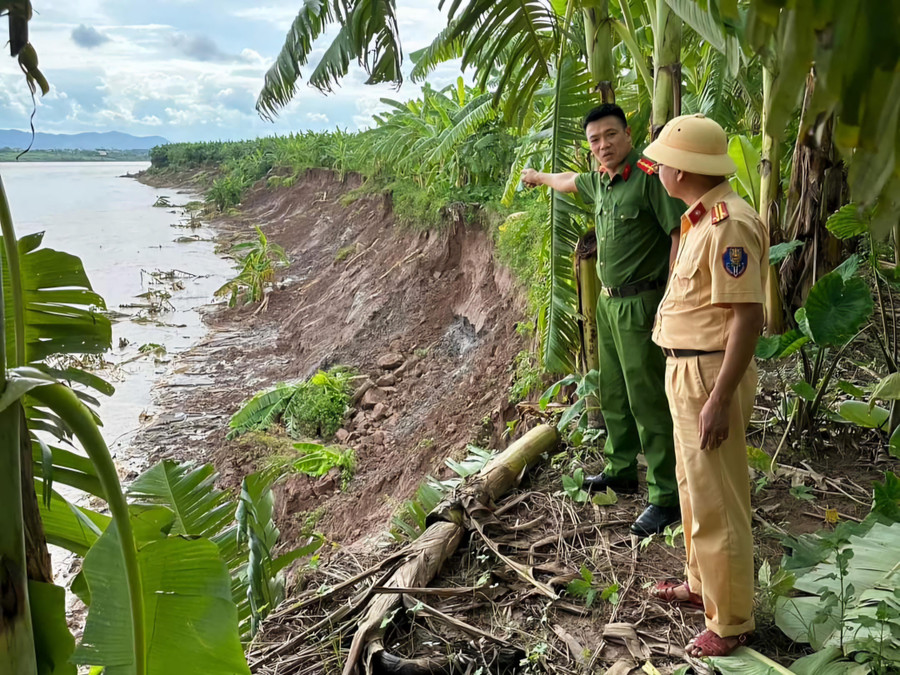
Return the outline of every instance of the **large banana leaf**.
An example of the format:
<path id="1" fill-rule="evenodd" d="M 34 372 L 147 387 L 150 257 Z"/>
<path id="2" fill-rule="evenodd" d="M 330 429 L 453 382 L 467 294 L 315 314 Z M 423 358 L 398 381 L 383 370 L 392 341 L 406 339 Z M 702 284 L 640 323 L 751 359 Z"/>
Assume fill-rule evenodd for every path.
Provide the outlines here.
<path id="1" fill-rule="evenodd" d="M 332 91 L 342 77 L 346 75 L 351 60 L 356 59 L 369 75 L 368 84 L 392 81 L 399 83 L 402 79 L 401 69 L 402 55 L 394 0 L 305 0 L 290 28 L 275 63 L 266 74 L 264 86 L 259 95 L 256 106 L 259 113 L 270 120 L 295 96 L 297 83 L 301 77 L 301 68 L 307 64 L 314 42 L 331 26 L 340 26 L 338 33 L 321 57 L 309 79 L 311 84 L 324 92 Z"/>
<path id="2" fill-rule="evenodd" d="M 759 170 L 760 154 L 753 145 L 749 138 L 742 136 L 733 136 L 730 140 L 728 146 L 728 153 L 737 166 L 736 178 L 740 188 L 741 196 L 750 202 L 755 210 L 759 209 L 760 187 L 760 174 Z"/>
<path id="3" fill-rule="evenodd" d="M 29 580 L 28 585 L 28 594 L 33 628 L 38 671 L 38 675 L 76 675 L 76 666 L 68 662 L 75 647 L 75 641 L 68 628 L 65 609 L 66 601 L 65 588 L 56 585 Z"/>
<path id="4" fill-rule="evenodd" d="M 895 610 L 900 610 L 900 597 L 896 591 L 900 586 L 900 523 L 884 524 L 877 521 L 867 533 L 850 535 L 846 548 L 852 552 L 846 574 L 841 581 L 834 553 L 825 561 L 797 575 L 794 588 L 808 595 L 797 597 L 781 597 L 776 602 L 776 625 L 794 641 L 810 643 L 816 649 L 842 646 L 847 653 L 863 647 L 869 651 L 879 651 L 878 643 L 885 659 L 900 660 L 900 640 L 893 636 L 900 634 L 900 622 L 887 618 L 883 621 L 878 618 L 880 602 Z M 819 597 L 826 592 L 834 593 L 839 598 L 849 594 L 841 622 L 841 602 L 827 604 Z"/>
<path id="5" fill-rule="evenodd" d="M 580 346 L 578 302 L 573 258 L 576 244 L 586 228 L 579 217 L 585 214 L 568 195 L 553 191 L 551 198 L 550 221 L 551 238 L 550 251 L 551 286 L 544 342 L 544 368 L 551 373 L 568 373 L 574 371 L 576 355 Z M 589 92 L 589 77 L 583 65 L 570 56 L 564 56 L 559 67 L 553 92 L 553 102 L 543 126 L 552 132 L 550 172 L 579 171 L 574 151 L 582 143 L 583 133 L 579 121 L 592 102 Z"/>
<path id="6" fill-rule="evenodd" d="M 216 546 L 208 540 L 165 537 L 144 544 L 138 554 L 145 603 L 147 658 L 147 673 L 195 673 L 231 675 L 249 672 L 241 647 L 238 631 L 237 611 L 231 596 L 231 582 Z M 128 591 L 124 582 L 124 570 L 118 548 L 116 527 L 109 528 L 84 559 L 84 577 L 90 592 L 91 605 L 81 644 L 76 649 L 71 661 L 83 665 L 103 665 L 109 675 L 129 675 L 134 672 L 131 627 L 128 617 Z M 157 509 L 160 529 L 165 523 L 165 509 Z M 145 523 L 145 532 L 152 528 Z"/>
<path id="7" fill-rule="evenodd" d="M 708 659 L 718 673 L 725 675 L 865 675 L 871 671 L 867 666 L 844 659 L 840 649 L 836 648 L 828 648 L 797 660 L 788 669 L 782 666 L 754 650 L 746 647 L 739 647 L 730 657 L 713 657 Z"/>
<path id="8" fill-rule="evenodd" d="M 171 460 L 165 460 L 139 476 L 128 489 L 128 495 L 138 502 L 164 506 L 174 511 L 176 519 L 171 534 L 210 537 L 221 532 L 234 518 L 236 505 L 228 499 L 228 494 L 214 488 L 217 475 L 212 465 L 207 464 L 195 468 L 188 464 L 180 464 Z"/>
<path id="9" fill-rule="evenodd" d="M 460 11 L 460 0 L 453 0 L 448 13 L 450 22 L 447 30 L 438 38 L 448 45 L 462 39 L 462 68 L 473 67 L 479 88 L 486 90 L 491 79 L 499 74 L 494 89 L 495 102 L 502 101 L 506 118 L 521 123 L 530 109 L 534 97 L 544 81 L 551 76 L 552 60 L 558 52 L 560 43 L 563 38 L 557 15 L 548 4 L 537 0 L 474 0 L 465 4 Z"/>
<path id="10" fill-rule="evenodd" d="M 51 494 L 49 506 L 42 499 L 38 499 L 43 526 L 48 543 L 64 548 L 81 556 L 86 555 L 88 551 L 99 538 L 110 522 L 110 517 L 72 504 L 54 490 Z M 40 480 L 35 480 L 35 490 L 38 495 L 42 494 L 43 486 Z"/>
<path id="11" fill-rule="evenodd" d="M 25 307 L 26 363 L 32 363 L 56 354 L 102 353 L 111 347 L 111 327 L 109 319 L 98 311 L 106 308 L 103 298 L 93 291 L 80 259 L 67 253 L 40 247 L 43 237 L 43 232 L 21 237 L 18 242 Z M 14 318 L 7 266 L 4 253 L 3 278 L 5 307 L 6 347 L 8 354 L 14 354 Z"/>

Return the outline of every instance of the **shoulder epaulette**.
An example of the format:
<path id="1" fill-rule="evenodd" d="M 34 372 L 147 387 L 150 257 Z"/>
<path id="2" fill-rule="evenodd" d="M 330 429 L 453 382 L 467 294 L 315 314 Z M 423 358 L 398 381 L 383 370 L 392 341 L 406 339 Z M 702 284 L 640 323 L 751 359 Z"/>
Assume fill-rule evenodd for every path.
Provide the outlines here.
<path id="1" fill-rule="evenodd" d="M 637 166 L 648 175 L 655 175 L 656 171 L 656 165 L 652 162 L 644 158 L 640 158 L 636 163 Z"/>
<path id="2" fill-rule="evenodd" d="M 729 213 L 725 201 L 720 201 L 711 209 L 711 224 L 716 225 L 729 217 Z"/>

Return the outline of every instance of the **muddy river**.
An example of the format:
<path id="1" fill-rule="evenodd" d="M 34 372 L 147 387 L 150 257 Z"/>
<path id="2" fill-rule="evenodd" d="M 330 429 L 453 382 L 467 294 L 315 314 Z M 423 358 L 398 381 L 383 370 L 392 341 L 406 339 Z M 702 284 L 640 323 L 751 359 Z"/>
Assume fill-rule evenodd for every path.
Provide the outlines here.
<path id="1" fill-rule="evenodd" d="M 148 163 L 119 163 L 36 162 L 30 163 L 0 163 L 0 172 L 7 191 L 18 236 L 44 230 L 43 246 L 80 256 L 95 291 L 105 298 L 108 309 L 120 314 L 113 322 L 113 347 L 95 372 L 117 387 L 114 396 L 100 398 L 104 437 L 123 470 L 143 469 L 141 458 L 128 456 L 129 438 L 140 425 L 140 418 L 151 403 L 151 388 L 165 373 L 173 356 L 200 340 L 207 331 L 200 314 L 213 300 L 213 293 L 233 274 L 231 262 L 215 254 L 214 232 L 204 225 L 193 229 L 183 208 L 153 207 L 159 197 L 167 197 L 173 205 L 182 205 L 197 197 L 151 187 L 121 176 L 148 168 Z"/>

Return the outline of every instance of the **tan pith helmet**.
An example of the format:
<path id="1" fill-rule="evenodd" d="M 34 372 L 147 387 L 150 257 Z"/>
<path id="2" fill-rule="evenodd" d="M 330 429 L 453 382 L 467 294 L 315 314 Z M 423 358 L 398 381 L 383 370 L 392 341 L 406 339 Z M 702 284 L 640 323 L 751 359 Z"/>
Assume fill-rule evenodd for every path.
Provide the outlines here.
<path id="1" fill-rule="evenodd" d="M 727 153 L 728 143 L 725 132 L 717 122 L 698 113 L 693 115 L 685 115 L 674 118 L 666 124 L 655 141 L 646 148 L 643 153 L 649 159 L 660 164 L 691 173 L 714 176 L 724 176 L 736 172 L 736 165 Z"/>

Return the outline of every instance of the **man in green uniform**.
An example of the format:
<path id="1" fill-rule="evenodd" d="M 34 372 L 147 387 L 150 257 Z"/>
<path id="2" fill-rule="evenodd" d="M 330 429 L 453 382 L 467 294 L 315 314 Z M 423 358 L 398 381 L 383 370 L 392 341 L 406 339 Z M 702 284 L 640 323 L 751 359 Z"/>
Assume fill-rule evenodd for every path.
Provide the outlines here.
<path id="1" fill-rule="evenodd" d="M 621 107 L 607 103 L 590 111 L 582 122 L 592 153 L 602 168 L 596 172 L 577 174 L 573 172 L 550 174 L 527 169 L 521 174 L 525 186 L 545 185 L 562 192 L 577 192 L 587 204 L 593 203 L 597 240 L 597 270 L 602 286 L 597 309 L 601 409 L 608 435 L 604 450 L 607 462 L 602 474 L 586 477 L 587 488 L 603 490 L 610 486 L 619 493 L 637 492 L 637 454 L 643 450 L 647 463 L 649 505 L 631 527 L 633 533 L 643 536 L 656 533 L 680 519 L 672 423 L 664 388 L 665 356 L 651 340 L 653 321 L 679 241 L 681 204 L 669 197 L 653 171 L 653 163 L 642 159 L 632 146 L 631 132 Z"/>

